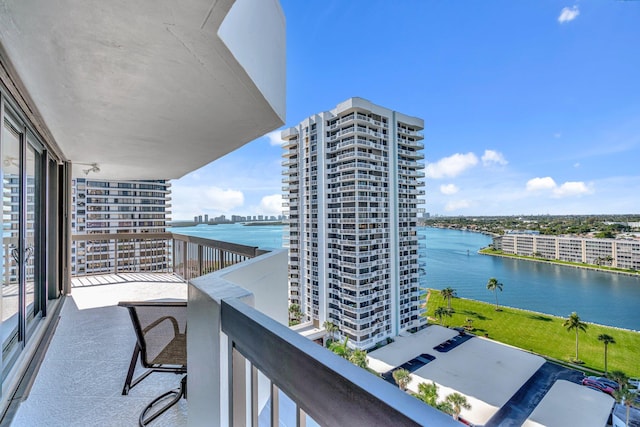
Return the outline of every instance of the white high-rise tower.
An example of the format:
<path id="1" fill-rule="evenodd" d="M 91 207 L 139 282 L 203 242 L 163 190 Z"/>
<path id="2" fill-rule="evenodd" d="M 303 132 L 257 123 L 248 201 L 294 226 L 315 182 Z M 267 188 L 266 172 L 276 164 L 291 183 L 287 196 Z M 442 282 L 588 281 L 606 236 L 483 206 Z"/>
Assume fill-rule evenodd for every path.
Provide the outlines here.
<path id="1" fill-rule="evenodd" d="M 282 132 L 284 155 L 284 192 L 289 244 L 289 290 L 291 303 L 300 305 L 305 320 L 320 326 L 327 320 L 338 326 L 341 336 L 346 336 L 353 347 L 367 349 L 401 332 L 421 327 L 427 321 L 422 315 L 419 281 L 417 214 L 424 210 L 417 207 L 425 201 L 419 197 L 424 195 L 422 140 L 423 120 L 382 107 L 360 98 L 351 98 L 329 111 L 310 116 L 298 125 Z"/>

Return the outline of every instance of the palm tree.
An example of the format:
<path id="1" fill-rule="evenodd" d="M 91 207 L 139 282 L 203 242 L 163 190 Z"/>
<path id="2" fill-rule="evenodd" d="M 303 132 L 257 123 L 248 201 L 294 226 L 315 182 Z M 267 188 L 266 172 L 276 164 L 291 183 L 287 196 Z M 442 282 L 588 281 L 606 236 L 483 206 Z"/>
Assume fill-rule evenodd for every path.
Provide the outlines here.
<path id="1" fill-rule="evenodd" d="M 629 425 L 629 415 L 630 409 L 636 396 L 636 394 L 631 391 L 626 384 L 621 385 L 620 389 L 614 391 L 614 398 L 620 403 L 626 405 L 626 419 L 625 426 L 628 427 Z"/>
<path id="2" fill-rule="evenodd" d="M 438 386 L 433 381 L 431 384 L 423 383 L 418 384 L 418 393 L 413 395 L 424 402 L 433 407 L 437 407 L 438 391 Z"/>
<path id="3" fill-rule="evenodd" d="M 604 371 L 605 377 L 607 374 L 607 361 L 608 345 L 610 344 L 614 344 L 616 343 L 615 339 L 611 336 L 607 334 L 601 334 L 598 336 L 598 340 L 604 343 Z"/>
<path id="4" fill-rule="evenodd" d="M 471 406 L 468 402 L 466 397 L 458 393 L 452 393 L 446 397 L 446 401 L 452 405 L 453 411 L 453 419 L 457 420 L 462 409 L 470 410 Z"/>
<path id="5" fill-rule="evenodd" d="M 301 309 L 299 305 L 295 303 L 294 303 L 289 306 L 288 310 L 289 314 L 289 322 L 290 326 L 300 323 L 303 313 L 302 315 Z"/>
<path id="6" fill-rule="evenodd" d="M 444 316 L 448 316 L 451 317 L 451 312 L 447 309 L 444 307 L 439 307 L 434 311 L 434 315 L 439 319 L 441 326 L 444 322 L 442 321 Z"/>
<path id="7" fill-rule="evenodd" d="M 464 325 L 465 330 L 470 332 L 473 331 L 473 319 L 467 317 L 465 323 L 466 321 L 465 327 Z"/>
<path id="8" fill-rule="evenodd" d="M 350 350 L 347 344 L 348 344 L 348 337 L 345 337 L 344 341 L 343 342 L 335 341 L 329 344 L 328 350 L 329 349 L 330 350 L 337 355 L 346 359 L 348 359 L 350 354 Z"/>
<path id="9" fill-rule="evenodd" d="M 582 322 L 580 318 L 576 312 L 573 312 L 563 323 L 563 325 L 568 331 L 575 330 L 576 338 L 576 352 L 575 361 L 579 362 L 578 350 L 579 332 L 580 331 L 586 332 L 588 326 L 586 323 Z"/>
<path id="10" fill-rule="evenodd" d="M 621 387 L 629 385 L 628 384 L 629 377 L 622 371 L 618 370 L 614 370 L 609 373 L 608 377 L 617 382 Z"/>
<path id="11" fill-rule="evenodd" d="M 450 287 L 446 287 L 440 291 L 441 295 L 447 302 L 447 306 L 448 310 L 452 311 L 451 303 L 451 299 L 456 296 L 456 290 Z"/>
<path id="12" fill-rule="evenodd" d="M 486 286 L 488 290 L 492 291 L 495 293 L 496 303 L 496 311 L 500 310 L 499 309 L 497 292 L 498 290 L 502 291 L 503 289 L 503 284 L 499 282 L 498 281 L 497 279 L 492 277 L 488 281 Z"/>
<path id="13" fill-rule="evenodd" d="M 446 401 L 438 402 L 436 403 L 435 408 L 447 414 L 452 415 L 454 414 L 454 409 L 451 403 L 445 400 Z"/>
<path id="14" fill-rule="evenodd" d="M 393 377 L 400 390 L 405 391 L 412 378 L 411 373 L 407 370 L 402 368 L 400 369 L 396 369 L 392 374 Z"/>
<path id="15" fill-rule="evenodd" d="M 338 330 L 338 326 L 333 323 L 333 322 L 329 321 L 325 321 L 323 324 L 324 330 L 325 328 L 326 335 L 328 339 L 326 339 L 326 345 L 328 346 L 330 342 L 329 343 L 329 337 L 331 340 L 331 342 L 335 341 L 335 334 Z"/>
<path id="16" fill-rule="evenodd" d="M 359 349 L 356 349 L 349 353 L 348 360 L 358 367 L 366 369 L 368 366 L 367 351 Z"/>

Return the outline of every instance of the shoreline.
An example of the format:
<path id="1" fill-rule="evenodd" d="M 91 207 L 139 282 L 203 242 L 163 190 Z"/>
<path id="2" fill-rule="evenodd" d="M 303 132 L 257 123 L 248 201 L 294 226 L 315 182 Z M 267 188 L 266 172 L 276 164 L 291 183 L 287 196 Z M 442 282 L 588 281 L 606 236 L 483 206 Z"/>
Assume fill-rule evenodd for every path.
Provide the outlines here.
<path id="1" fill-rule="evenodd" d="M 594 266 L 578 265 L 580 264 L 561 263 L 554 261 L 507 254 L 481 252 L 482 250 L 487 248 L 482 248 L 477 251 L 478 254 L 483 255 L 501 257 L 534 262 L 550 264 L 551 265 L 566 267 L 596 271 L 600 272 L 617 274 L 640 279 L 640 272 L 636 273 L 615 270 L 605 269 Z"/>
<path id="2" fill-rule="evenodd" d="M 494 233 L 488 231 L 476 230 L 468 228 L 462 228 L 449 226 L 427 225 L 422 225 L 422 227 L 429 228 L 435 228 L 447 230 L 459 231 L 463 231 L 481 234 L 483 234 L 490 237 L 496 237 L 500 236 L 500 234 Z"/>
<path id="3" fill-rule="evenodd" d="M 547 313 L 506 305 L 500 304 L 500 308 L 505 308 L 533 314 L 552 317 L 563 320 L 567 318 L 558 315 Z M 632 329 L 609 325 L 594 322 L 584 321 L 582 322 L 592 325 L 624 331 L 638 333 L 640 333 L 640 330 L 636 330 Z M 457 296 L 453 298 L 493 306 L 493 303 L 491 303 L 471 298 L 461 297 Z M 431 288 L 427 288 L 427 297 L 424 304 L 428 303 L 428 296 L 430 296 L 431 292 L 440 292 L 440 289 Z"/>
<path id="4" fill-rule="evenodd" d="M 453 301 L 454 311 L 450 319 L 444 323 L 449 327 L 465 325 L 465 318 L 473 320 L 471 333 L 480 336 L 484 335 L 490 339 L 543 357 L 548 360 L 583 371 L 603 373 L 604 369 L 602 361 L 602 343 L 596 338 L 600 334 L 608 334 L 614 337 L 620 346 L 617 350 L 615 358 L 610 358 L 609 368 L 622 370 L 632 376 L 639 376 L 640 356 L 636 349 L 640 343 L 640 331 L 588 321 L 580 319 L 589 326 L 588 334 L 580 338 L 581 349 L 580 356 L 584 363 L 577 365 L 572 362 L 574 356 L 573 349 L 575 342 L 572 334 L 567 334 L 564 323 L 568 317 L 500 304 L 500 312 L 496 311 L 493 303 L 462 297 L 455 297 Z M 439 306 L 443 306 L 447 303 L 441 296 L 433 294 L 434 300 L 428 308 L 432 312 Z M 439 294 L 439 290 L 430 287 L 430 290 Z M 429 322 L 437 324 L 435 320 Z"/>
<path id="5" fill-rule="evenodd" d="M 552 317 L 558 319 L 563 320 L 567 318 L 558 315 L 547 313 L 516 307 L 500 304 L 500 308 L 505 308 L 519 311 L 533 314 Z M 607 325 L 599 323 L 581 320 L 585 323 L 591 325 L 623 331 L 636 333 L 640 333 L 640 330 L 637 330 L 615 326 Z M 460 297 L 454 297 L 457 299 L 465 300 L 483 304 L 492 305 L 494 304 L 483 301 L 470 298 Z M 439 290 L 433 289 L 429 289 L 432 290 L 437 291 Z"/>

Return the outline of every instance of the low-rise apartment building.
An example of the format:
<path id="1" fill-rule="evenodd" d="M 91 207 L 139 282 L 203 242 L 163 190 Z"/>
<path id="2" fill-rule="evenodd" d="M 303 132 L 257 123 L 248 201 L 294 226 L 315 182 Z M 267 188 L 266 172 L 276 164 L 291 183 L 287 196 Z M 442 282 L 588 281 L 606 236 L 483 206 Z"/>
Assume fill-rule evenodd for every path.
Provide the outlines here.
<path id="1" fill-rule="evenodd" d="M 493 247 L 507 254 L 511 254 L 580 263 L 609 266 L 624 269 L 640 270 L 640 239 L 615 239 L 563 236 L 550 236 L 508 233 L 493 239 Z"/>

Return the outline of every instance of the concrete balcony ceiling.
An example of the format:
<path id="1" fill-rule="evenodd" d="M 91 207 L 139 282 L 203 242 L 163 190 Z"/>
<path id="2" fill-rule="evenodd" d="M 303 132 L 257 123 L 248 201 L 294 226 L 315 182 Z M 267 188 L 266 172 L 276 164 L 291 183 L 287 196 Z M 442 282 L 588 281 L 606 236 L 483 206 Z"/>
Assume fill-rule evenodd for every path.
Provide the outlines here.
<path id="1" fill-rule="evenodd" d="M 134 2 L 93 0 L 0 0 L 0 53 L 9 64 L 9 72 L 31 99 L 35 114 L 40 116 L 65 157 L 75 163 L 74 175 L 85 176 L 82 170 L 95 162 L 101 171 L 90 173 L 90 177 L 110 179 L 166 179 L 177 178 L 214 160 L 282 125 L 285 111 L 285 20 L 278 0 L 147 0 Z"/>

